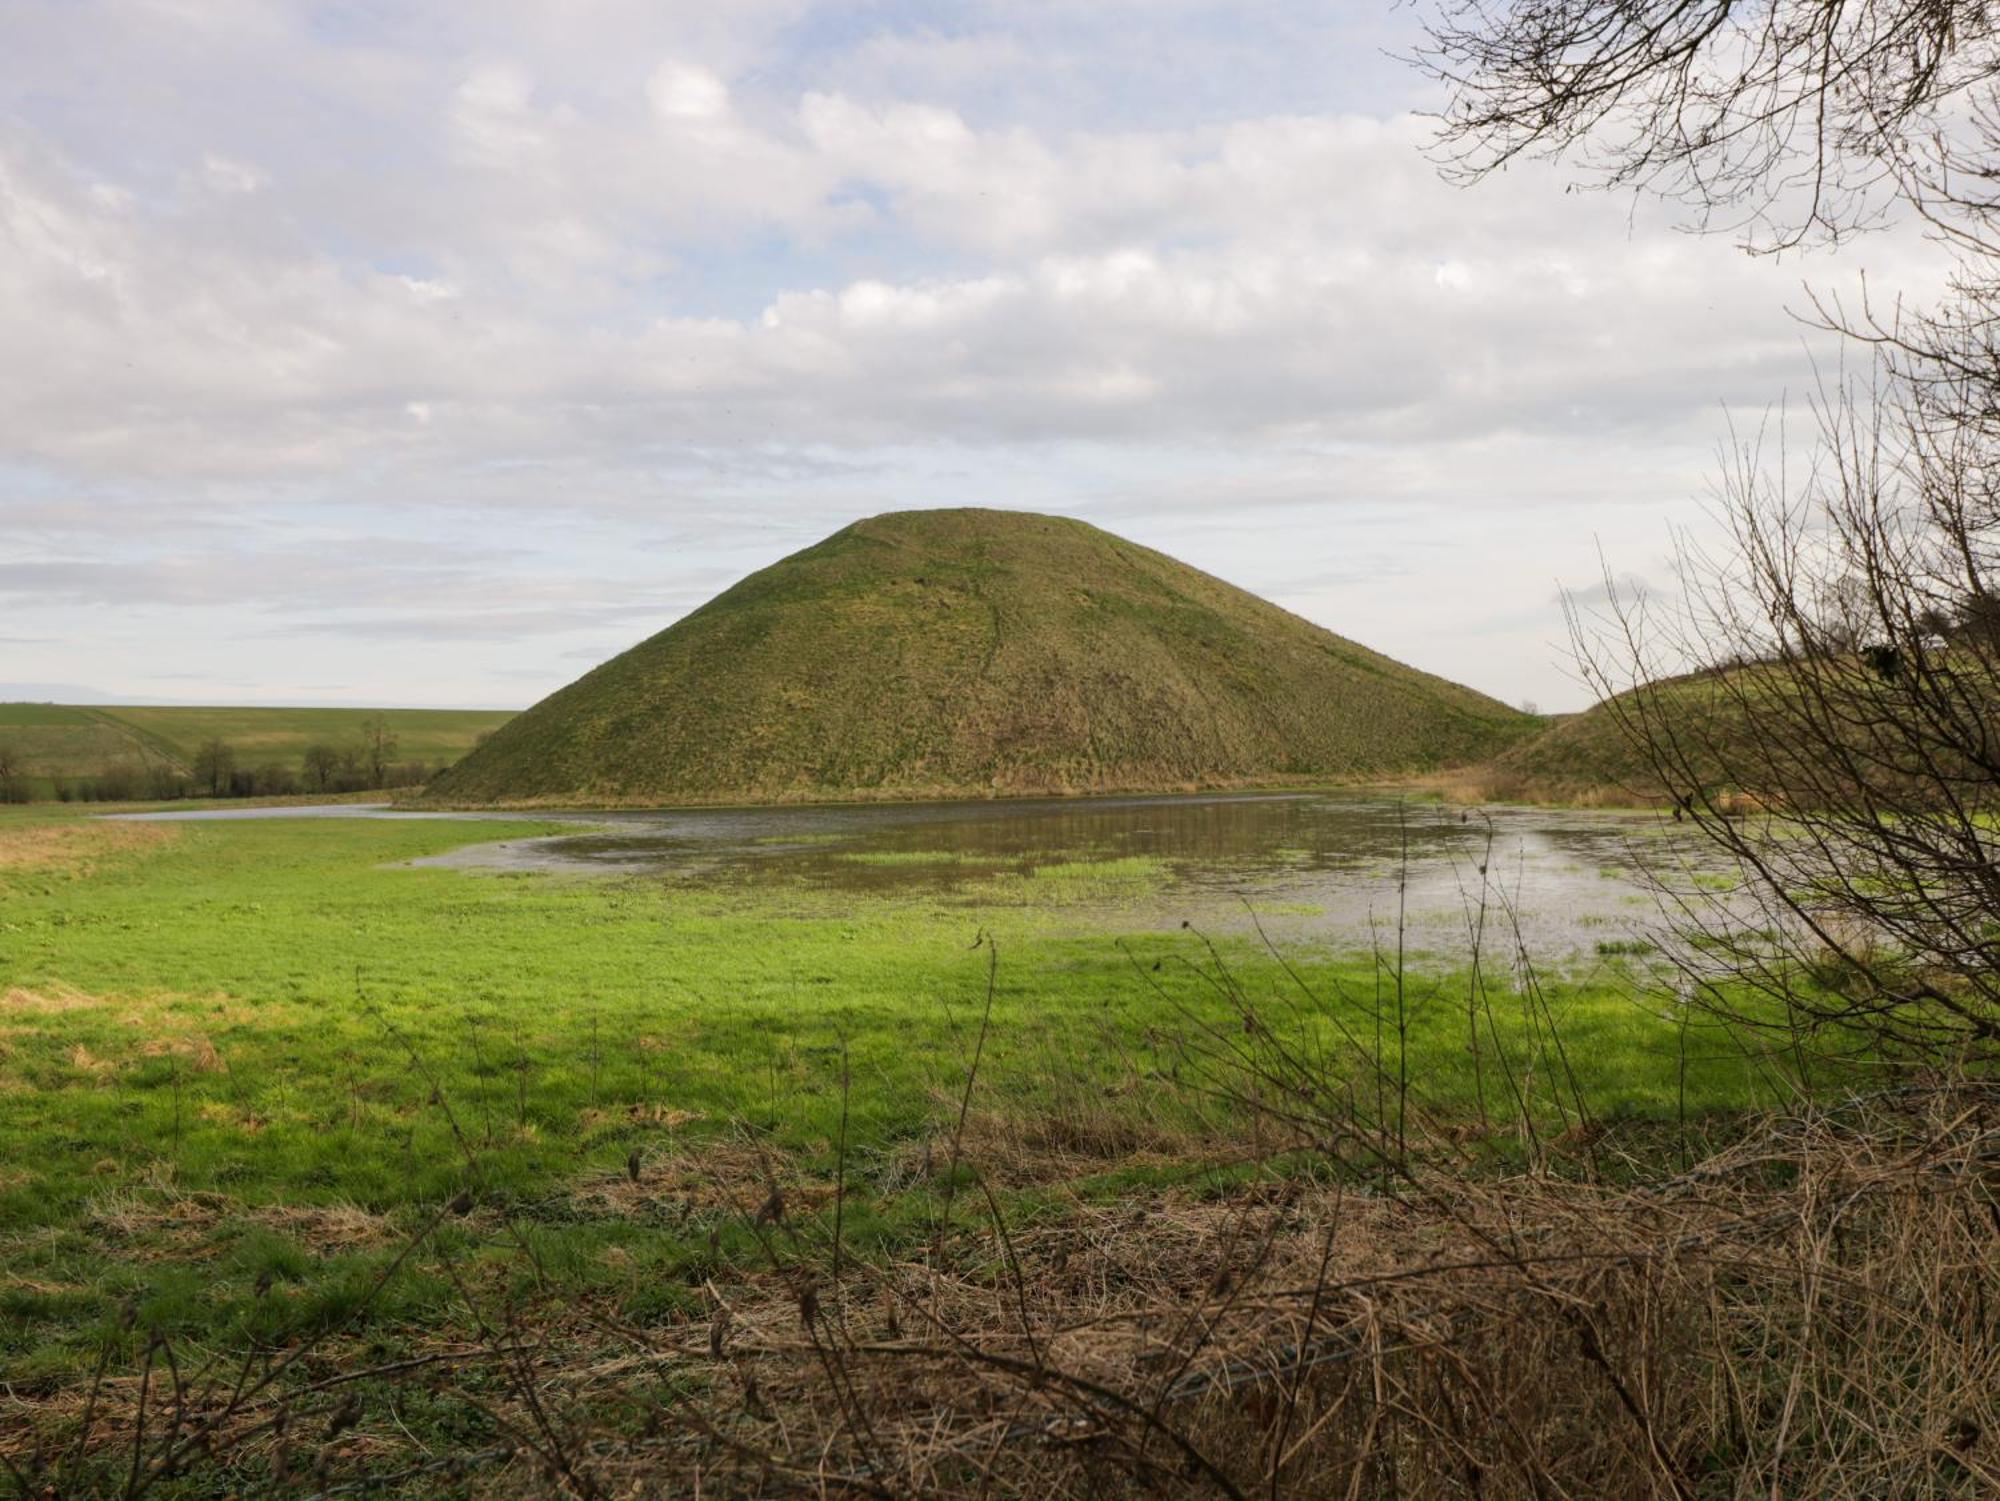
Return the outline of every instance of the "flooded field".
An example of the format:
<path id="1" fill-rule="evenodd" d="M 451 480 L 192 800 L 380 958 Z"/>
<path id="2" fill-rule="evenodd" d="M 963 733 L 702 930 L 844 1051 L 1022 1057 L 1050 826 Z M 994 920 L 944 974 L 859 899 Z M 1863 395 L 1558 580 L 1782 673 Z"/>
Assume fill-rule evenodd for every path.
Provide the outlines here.
<path id="1" fill-rule="evenodd" d="M 1203 795 L 536 815 L 579 828 L 552 836 L 470 844 L 415 863 L 456 869 L 623 877 L 703 884 L 804 884 L 857 897 L 922 895 L 966 907 L 1032 902 L 1038 888 L 1070 908 L 1086 907 L 1095 926 L 1154 927 L 1186 921 L 1219 928 L 1247 927 L 1253 914 L 1269 931 L 1352 944 L 1393 940 L 1400 914 L 1412 947 L 1436 951 L 1462 947 L 1484 903 L 1488 925 L 1518 926 L 1533 952 L 1547 956 L 1624 942 L 1656 918 L 1656 898 L 1642 867 L 1675 883 L 1718 885 L 1722 878 L 1699 863 L 1703 851 L 1654 814 L 1508 807 L 1465 809 L 1375 793 Z M 352 804 L 137 815 L 154 820 L 303 817 L 470 819 L 483 815 L 416 813 Z M 996 877 L 1043 876 L 1029 889 Z"/>
<path id="2" fill-rule="evenodd" d="M 976 1306 L 994 1306 L 1008 1215 L 1025 1229 L 1014 1245 L 1082 1244 L 1109 1223 L 1142 1247 L 1193 1232 L 1221 1268 L 1246 1265 L 1246 1235 L 1296 1213 L 1287 1184 L 1341 1173 L 1325 1226 L 1365 1195 L 1398 1217 L 1418 1195 L 1380 1194 L 1381 1167 L 1419 1133 L 1537 1181 L 1678 1148 L 1784 1085 L 1768 1054 L 1684 999 L 1642 866 L 1710 893 L 1723 874 L 1676 864 L 1695 848 L 1685 827 L 1642 814 L 1456 807 L 1378 792 L 553 814 L 407 813 L 380 804 L 188 810 L 105 823 L 62 810 L 0 810 L 0 1256 L 4 1374 L 14 1392 L 143 1394 L 153 1329 L 168 1329 L 200 1361 L 232 1338 L 283 1361 L 328 1328 L 392 1369 L 491 1336 L 483 1289 L 515 1286 L 560 1317 L 639 1330 L 701 1382 L 714 1378 L 715 1287 L 779 1287 L 778 1338 L 800 1344 L 799 1305 L 767 1253 L 794 1244 L 871 1280 L 853 1327 L 881 1329 L 877 1289 L 907 1275 L 919 1325 L 941 1228 Z M 422 1275 L 358 1324 L 354 1300 L 404 1264 Z M 1292 1264 L 1326 1279 L 1326 1233 Z M 1126 1261 L 1088 1272 L 1123 1298 Z M 107 1336 L 134 1371 L 105 1380 Z M 1034 1275 L 1074 1287 L 1073 1262 Z"/>

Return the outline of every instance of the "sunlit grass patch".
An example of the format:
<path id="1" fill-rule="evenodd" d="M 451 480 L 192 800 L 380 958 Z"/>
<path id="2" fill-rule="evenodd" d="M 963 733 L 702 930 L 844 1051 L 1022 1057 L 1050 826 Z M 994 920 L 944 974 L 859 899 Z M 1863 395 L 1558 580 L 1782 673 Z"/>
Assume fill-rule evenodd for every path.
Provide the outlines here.
<path id="1" fill-rule="evenodd" d="M 1030 881 L 1046 885 L 1078 887 L 1127 886 L 1150 886 L 1163 882 L 1170 872 L 1166 861 L 1152 856 L 1126 856 L 1097 860 L 1062 860 L 1034 864 L 1026 874 Z"/>

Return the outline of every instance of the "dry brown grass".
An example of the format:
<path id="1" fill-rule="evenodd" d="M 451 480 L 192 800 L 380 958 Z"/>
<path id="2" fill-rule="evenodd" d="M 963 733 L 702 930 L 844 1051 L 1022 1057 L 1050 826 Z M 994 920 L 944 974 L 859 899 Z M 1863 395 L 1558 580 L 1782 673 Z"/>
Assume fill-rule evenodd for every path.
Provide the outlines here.
<path id="1" fill-rule="evenodd" d="M 185 1065 L 190 1071 L 198 1073 L 219 1071 L 224 1065 L 222 1055 L 204 1035 L 153 1036 L 143 1042 L 138 1049 L 140 1056 L 150 1058 L 172 1058 Z"/>
<path id="2" fill-rule="evenodd" d="M 55 985 L 38 992 L 16 987 L 8 989 L 0 998 L 0 1016 L 33 1015 L 52 1015 L 93 1008 L 106 1004 L 104 998 L 88 994 L 72 987 Z"/>
<path id="3" fill-rule="evenodd" d="M 323 1251 L 392 1245 L 399 1233 L 392 1219 L 354 1205 L 249 1205 L 223 1193 L 185 1191 L 175 1186 L 171 1174 L 155 1165 L 154 1178 L 102 1194 L 90 1202 L 81 1224 L 94 1235 L 144 1247 L 151 1258 L 207 1244 L 220 1235 L 251 1224 L 277 1231 Z M 122 1177 L 123 1167 L 112 1162 L 110 1175 Z"/>
<path id="4" fill-rule="evenodd" d="M 398 1235 L 394 1222 L 387 1217 L 356 1205 L 335 1204 L 322 1206 L 270 1205 L 241 1211 L 242 1218 L 290 1236 L 322 1250 L 347 1250 L 360 1247 L 390 1245 Z"/>
<path id="5" fill-rule="evenodd" d="M 0 1016 L 56 1015 L 116 1006 L 120 1009 L 120 1021 L 132 1028 L 156 1028 L 168 1021 L 184 1021 L 193 1015 L 218 1025 L 238 1025 L 260 1020 L 272 1014 L 271 1004 L 254 1009 L 220 993 L 196 995 L 160 991 L 140 997 L 99 995 L 55 981 L 35 990 L 15 986 L 0 994 Z"/>
<path id="6" fill-rule="evenodd" d="M 1272 1173 L 1208 1192 L 1189 1187 L 1003 1221 L 980 1182 L 1041 1173 L 1034 1159 L 982 1162 L 971 1131 L 928 1247 L 888 1258 L 840 1255 L 832 1230 L 844 1195 L 744 1137 L 711 1152 L 657 1155 L 628 1175 L 575 1189 L 568 1207 L 643 1221 L 663 1210 L 749 1224 L 767 1250 L 752 1264 L 719 1265 L 700 1282 L 701 1308 L 640 1328 L 622 1322 L 609 1299 L 518 1286 L 491 1260 L 461 1273 L 485 1334 L 375 1369 L 362 1339 L 314 1352 L 307 1371 L 234 1410 L 214 1397 L 179 1421 L 218 1421 L 210 1444 L 244 1474 L 315 1472 L 315 1483 L 421 1496 L 443 1476 L 472 1495 L 687 1495 L 817 1494 L 1093 1497 L 1117 1494 L 1399 1497 L 1975 1497 L 2000 1491 L 2000 1090 L 1969 1086 L 1889 1095 L 1810 1117 L 1773 1119 L 1695 1167 L 1632 1187 L 1535 1175 L 1490 1179 L 1414 1164 L 1390 1191 Z M 442 1455 L 399 1435 L 390 1387 L 416 1379 L 486 1406 L 498 1440 Z M 126 1198 L 95 1216 L 101 1231 L 158 1233 L 168 1208 L 189 1228 L 225 1207 L 201 1196 Z M 129 1442 L 137 1386 L 122 1374 L 98 1395 L 106 1443 Z M 327 1416 L 359 1381 L 377 1382 L 374 1406 L 340 1425 Z M 506 1243 L 510 1216 L 474 1208 L 468 1224 L 486 1244 Z M 74 1392 L 50 1400 L 43 1422 L 76 1413 Z M 363 1216 L 354 1233 L 372 1244 L 385 1228 Z"/>
<path id="7" fill-rule="evenodd" d="M 1173 1192 L 1140 1204 L 1077 1207 L 1052 1222 L 1005 1232 L 965 1204 L 963 1233 L 938 1260 L 860 1270 L 840 1284 L 779 1252 L 771 1277 L 709 1293 L 726 1338 L 717 1360 L 713 1324 L 631 1337 L 638 1366 L 711 1373 L 708 1452 L 718 1493 L 881 1487 L 889 1493 L 1098 1495 L 1139 1483 L 1165 1492 L 1382 1496 L 1986 1495 L 2000 1487 L 2000 1114 L 1984 1096 L 1874 1109 L 1868 1121 L 1780 1122 L 1690 1172 L 1640 1190 L 1531 1178 L 1481 1183 L 1419 1173 L 1391 1198 L 1275 1180 L 1209 1199 Z M 600 1407 L 627 1370 L 585 1321 L 555 1383 L 580 1410 Z M 639 1478 L 643 1450 L 602 1469 L 608 1485 Z"/>
<path id="8" fill-rule="evenodd" d="M 91 1011 L 106 1004 L 104 997 L 89 994 L 68 985 L 51 985 L 39 991 L 27 991 L 21 987 L 13 987 L 0 996 L 0 1020 L 15 1017 L 59 1017 L 71 1011 Z M 16 1033 L 31 1030 L 24 1027 L 0 1027 L 0 1033 Z"/>
<path id="9" fill-rule="evenodd" d="M 0 873 L 77 876 L 88 874 L 106 863 L 152 851 L 178 837 L 180 830 L 173 825 L 105 822 L 92 820 L 0 827 Z"/>
<path id="10" fill-rule="evenodd" d="M 80 1042 L 71 1048 L 68 1055 L 68 1061 L 73 1068 L 90 1075 L 102 1077 L 115 1072 L 117 1065 L 112 1061 L 100 1058 Z"/>
<path id="11" fill-rule="evenodd" d="M 1669 801 L 1665 793 L 1615 781 L 1602 781 L 1528 773 L 1499 761 L 1438 772 L 1417 780 L 1412 784 L 1453 804 L 1516 803 L 1589 809 L 1651 808 L 1665 806 Z"/>

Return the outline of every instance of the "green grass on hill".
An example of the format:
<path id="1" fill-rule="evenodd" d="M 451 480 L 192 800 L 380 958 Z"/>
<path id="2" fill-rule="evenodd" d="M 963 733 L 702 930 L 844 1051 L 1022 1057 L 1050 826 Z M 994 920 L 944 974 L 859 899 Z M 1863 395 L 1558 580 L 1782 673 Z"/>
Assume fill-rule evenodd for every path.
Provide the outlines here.
<path id="1" fill-rule="evenodd" d="M 314 741 L 340 745 L 360 739 L 364 722 L 378 715 L 386 719 L 398 742 L 397 759 L 437 763 L 457 760 L 471 749 L 480 735 L 495 731 L 515 715 L 513 710 L 189 707 L 134 706 L 101 710 L 103 714 L 188 758 L 206 741 L 218 738 L 231 746 L 243 762 L 271 759 L 294 761 Z"/>
<path id="2" fill-rule="evenodd" d="M 1553 719 L 1542 732 L 1511 745 L 1485 765 L 1468 769 L 1456 779 L 1465 791 L 1482 798 L 1606 806 L 1656 806 L 1670 798 L 1645 747 L 1634 739 L 1632 727 L 1650 724 L 1666 745 L 1677 746 L 1697 780 L 1713 795 L 1726 797 L 1736 791 L 1732 770 L 1766 764 L 1755 740 L 1791 722 L 1782 700 L 1787 685 L 1780 668 L 1761 666 L 1734 669 L 1726 676 L 1700 672 L 1649 684 L 1578 713 Z M 1755 705 L 1762 702 L 1772 707 L 1761 727 Z"/>
<path id="3" fill-rule="evenodd" d="M 337 708 L 78 706 L 31 703 L 0 703 L 0 745 L 12 753 L 36 793 L 46 796 L 57 779 L 73 782 L 100 776 L 116 767 L 165 767 L 185 773 L 202 743 L 218 738 L 233 748 L 240 766 L 280 763 L 295 770 L 306 747 L 318 741 L 341 747 L 360 742 L 363 722 L 378 714 L 386 718 L 397 739 L 395 760 L 439 765 L 457 760 L 471 749 L 479 737 L 503 725 L 515 711 Z"/>
<path id="4" fill-rule="evenodd" d="M 745 579 L 681 621 L 525 712 L 433 786 L 436 799 L 469 803 L 709 802 L 1122 791 L 1313 782 L 1403 773 L 1485 758 L 1538 723 L 1475 691 L 1402 665 L 1179 562 L 1073 519 L 970 509 L 899 513 L 868 519 Z"/>
<path id="5" fill-rule="evenodd" d="M 26 702 L 0 703 L 0 729 L 56 727 L 86 725 L 94 722 L 88 710 L 77 707 Z"/>
<path id="6" fill-rule="evenodd" d="M 20 703 L 0 704 L 0 749 L 5 751 L 17 777 L 24 779 L 31 795 L 46 795 L 56 780 L 93 777 L 117 765 L 185 767 L 174 755 L 97 711 L 67 706 Z"/>
<path id="7" fill-rule="evenodd" d="M 1507 748 L 1489 763 L 1467 771 L 1461 779 L 1480 798 L 1622 806 L 1653 806 L 1667 801 L 1656 774 L 1620 726 L 1614 711 L 1601 703 L 1581 712 L 1553 718 L 1541 733 Z"/>

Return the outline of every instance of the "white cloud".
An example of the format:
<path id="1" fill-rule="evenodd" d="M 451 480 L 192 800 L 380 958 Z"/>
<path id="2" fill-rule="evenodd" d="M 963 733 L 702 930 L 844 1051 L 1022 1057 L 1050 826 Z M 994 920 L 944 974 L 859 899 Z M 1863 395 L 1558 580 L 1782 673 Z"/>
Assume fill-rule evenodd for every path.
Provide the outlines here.
<path id="1" fill-rule="evenodd" d="M 704 68 L 684 62 L 669 60 L 656 68 L 647 83 L 647 96 L 656 114 L 669 121 L 710 121 L 722 118 L 729 111 L 729 89 L 722 80 Z"/>
<path id="2" fill-rule="evenodd" d="M 454 143 L 470 163 L 501 169 L 522 169 L 546 156 L 551 140 L 536 118 L 532 76 L 520 63 L 504 62 L 479 65 L 456 87 L 448 114 Z"/>
<path id="3" fill-rule="evenodd" d="M 251 165 L 210 153 L 203 158 L 203 169 L 208 182 L 216 191 L 229 194 L 247 194 L 256 192 L 266 181 L 266 175 Z"/>
<path id="4" fill-rule="evenodd" d="M 1588 564 L 1592 531 L 1625 537 L 1698 488 L 1726 405 L 1753 410 L 1812 379 L 1805 331 L 1783 311 L 1799 276 L 1520 170 L 1469 193 L 1443 186 L 1421 156 L 1422 120 L 1323 108 L 1266 113 L 1263 88 L 1081 122 L 1047 103 L 1000 111 L 982 67 L 1033 79 L 1135 76 L 1072 11 L 989 4 L 979 26 L 873 31 L 800 54 L 788 39 L 852 19 L 796 0 L 704 10 L 603 0 L 553 14 L 499 1 L 329 37 L 321 13 L 250 6 L 232 30 L 191 9 L 96 18 L 31 4 L 22 46 L 0 69 L 0 433 L 0 520 L 36 540 L 0 582 L 16 612 L 81 607 L 70 569 L 89 563 L 155 582 L 154 604 L 180 610 L 253 570 L 281 584 L 269 608 L 387 638 L 480 640 L 506 613 L 485 598 L 442 599 L 433 627 L 282 550 L 223 549 L 214 575 L 161 539 L 196 528 L 314 529 L 371 549 L 516 527 L 555 541 L 506 565 L 526 626 L 582 620 L 571 594 L 680 598 L 867 510 L 957 501 L 1066 507 L 1191 547 L 1222 546 L 1190 518 L 1311 517 L 1387 539 L 1298 586 L 1292 541 L 1230 541 L 1230 568 L 1352 634 L 1455 670 L 1435 622 L 1450 620 L 1471 679 L 1556 702 L 1542 639 L 1513 624 L 1499 647 L 1474 642 L 1480 623 L 1546 614 L 1551 576 Z M 1218 8 L 1186 2 L 1155 12 L 1138 60 L 1163 69 L 1175 23 L 1208 30 Z M 1935 263 L 1895 238 L 1861 248 L 1887 284 L 1934 281 Z M 1525 571 L 1516 590 L 1437 543 L 1457 526 Z M 96 47 L 104 93 L 46 102 L 83 47 Z M 1424 603 L 1407 559 L 1432 555 L 1453 609 Z M 72 680 L 112 676 L 53 654 L 19 674 Z M 541 657 L 553 687 L 575 642 L 553 637 Z M 1243 15 L 1282 38 L 1282 9 L 1254 4 Z"/>

